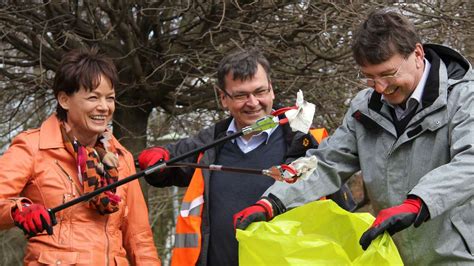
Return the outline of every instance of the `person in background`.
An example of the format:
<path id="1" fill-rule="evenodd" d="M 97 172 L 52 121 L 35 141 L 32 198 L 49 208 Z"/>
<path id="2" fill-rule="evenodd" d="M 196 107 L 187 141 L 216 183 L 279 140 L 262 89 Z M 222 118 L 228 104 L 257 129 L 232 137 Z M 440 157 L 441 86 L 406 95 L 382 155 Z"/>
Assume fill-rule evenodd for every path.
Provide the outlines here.
<path id="1" fill-rule="evenodd" d="M 241 229 L 258 220 L 268 220 L 288 208 L 297 206 L 317 199 L 323 195 L 336 191 L 341 183 L 361 169 L 370 201 L 377 215 L 375 222 L 361 237 L 360 242 L 363 249 L 367 249 L 375 238 L 386 231 L 392 234 L 405 264 L 410 265 L 455 264 L 460 265 L 474 265 L 474 259 L 474 101 L 474 75 L 471 64 L 459 53 L 445 46 L 433 44 L 422 44 L 413 24 L 404 16 L 393 10 L 382 9 L 371 12 L 355 33 L 352 46 L 353 57 L 360 68 L 360 79 L 368 88 L 358 93 L 352 101 L 341 126 L 316 149 L 308 151 L 307 156 L 314 155 L 319 159 L 318 167 L 308 180 L 300 181 L 291 186 L 277 182 L 267 190 L 257 205 L 243 210 L 235 215 L 235 226 Z M 255 215 L 256 211 L 264 215 Z"/>
<path id="2" fill-rule="evenodd" d="M 174 185 L 188 188 L 184 197 L 176 227 L 175 247 L 172 253 L 171 265 L 238 265 L 238 245 L 233 227 L 232 214 L 256 201 L 263 192 L 274 183 L 273 177 L 225 172 L 210 172 L 205 170 L 186 168 L 168 168 L 145 178 L 153 186 L 162 187 Z M 256 49 L 236 51 L 224 57 L 219 64 L 217 72 L 218 86 L 220 90 L 220 101 L 223 107 L 229 111 L 230 117 L 202 130 L 195 136 L 161 147 L 153 147 L 142 152 L 138 158 L 141 169 L 145 169 L 159 162 L 185 153 L 213 142 L 218 139 L 239 131 L 243 128 L 253 124 L 259 119 L 271 113 L 275 96 L 270 76 L 270 65 L 266 58 Z M 235 167 L 265 169 L 273 165 L 280 164 L 304 155 L 306 149 L 317 147 L 317 141 L 309 134 L 292 132 L 288 124 L 253 134 L 240 137 L 185 160 L 189 162 L 198 162 L 205 165 L 216 164 Z M 353 207 L 350 192 L 346 186 L 345 190 L 337 193 L 338 203 L 347 208 Z M 346 197 L 341 196 L 344 192 Z"/>
<path id="3" fill-rule="evenodd" d="M 97 49 L 71 51 L 64 55 L 56 73 L 52 90 L 57 100 L 57 112 L 44 121 L 40 128 L 28 130 L 15 137 L 8 149 L 0 159 L 0 229 L 6 229 L 15 226 L 20 227 L 28 237 L 24 265 L 57 264 L 80 265 L 160 265 L 148 219 L 147 207 L 139 184 L 136 180 L 111 191 L 104 192 L 89 201 L 74 205 L 57 213 L 55 226 L 47 210 L 60 205 L 82 195 L 135 173 L 133 156 L 114 137 L 108 127 L 115 109 L 115 90 L 118 80 L 116 69 L 111 60 L 98 53 Z"/>

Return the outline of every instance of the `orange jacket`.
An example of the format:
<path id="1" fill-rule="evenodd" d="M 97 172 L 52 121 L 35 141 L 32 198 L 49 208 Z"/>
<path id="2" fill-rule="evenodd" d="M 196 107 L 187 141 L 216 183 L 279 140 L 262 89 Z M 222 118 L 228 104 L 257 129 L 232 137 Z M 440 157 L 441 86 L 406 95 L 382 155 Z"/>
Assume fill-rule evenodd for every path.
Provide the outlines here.
<path id="1" fill-rule="evenodd" d="M 172 252 L 171 262 L 172 266 L 187 266 L 196 265 L 200 256 L 202 236 L 201 229 L 203 205 L 204 201 L 204 184 L 205 184 L 201 169 L 196 169 L 193 175 L 190 183 L 185 193 L 177 220 L 175 239 L 175 245 Z M 310 129 L 311 134 L 315 139 L 319 143 L 329 135 L 325 128 Z M 303 139 L 303 145 L 308 147 L 310 140 L 307 139 Z M 202 158 L 203 154 L 201 153 L 198 158 L 197 163 Z"/>
<path id="2" fill-rule="evenodd" d="M 128 261 L 133 265 L 160 265 L 148 219 L 148 212 L 138 180 L 135 180 L 117 188 L 117 194 L 122 197 L 119 211 L 109 215 L 100 215 L 97 211 L 87 208 L 85 203 L 80 203 L 57 213 L 56 216 L 58 223 L 54 228 L 54 234 L 50 236 L 44 233 L 28 239 L 24 261 L 24 265 L 61 264 L 88 265 L 128 265 Z M 0 229 L 6 229 L 15 226 L 11 217 L 11 210 L 20 200 L 19 195 L 33 202 L 42 204 L 47 208 L 53 208 L 82 194 L 83 190 L 77 176 L 77 169 L 74 159 L 66 150 L 63 143 L 58 120 L 54 114 L 42 123 L 41 128 L 23 132 L 14 139 L 10 147 L 0 159 Z M 122 179 L 135 173 L 132 155 L 114 138 L 113 142 L 119 153 L 119 178 Z"/>

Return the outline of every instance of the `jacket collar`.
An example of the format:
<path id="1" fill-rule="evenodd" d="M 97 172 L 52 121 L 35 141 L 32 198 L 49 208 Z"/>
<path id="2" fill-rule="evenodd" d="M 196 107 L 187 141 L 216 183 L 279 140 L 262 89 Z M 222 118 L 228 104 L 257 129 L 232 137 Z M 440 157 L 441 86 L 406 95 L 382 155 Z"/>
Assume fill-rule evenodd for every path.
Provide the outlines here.
<path id="1" fill-rule="evenodd" d="M 447 68 L 444 62 L 432 47 L 428 46 L 425 50 L 425 56 L 431 65 L 424 91 L 421 99 L 422 103 L 422 108 L 412 119 L 407 126 L 407 128 L 422 121 L 427 116 L 446 106 L 447 102 L 448 88 L 449 84 L 448 83 Z M 396 136 L 395 130 L 392 121 L 388 106 L 381 101 L 381 95 L 372 89 L 368 89 L 366 93 L 369 93 L 369 100 L 358 107 L 352 116 L 366 127 L 373 130 L 378 127 L 382 127 Z"/>
<path id="2" fill-rule="evenodd" d="M 42 123 L 40 128 L 39 149 L 63 148 L 65 147 L 63 143 L 62 137 L 60 129 L 60 121 L 54 113 Z"/>
<path id="3" fill-rule="evenodd" d="M 53 114 L 43 122 L 40 128 L 39 149 L 65 148 L 63 141 L 61 132 L 60 127 L 60 122 L 56 115 L 57 114 Z M 115 147 L 120 154 L 124 154 L 126 150 L 116 139 L 113 135 L 112 137 L 112 142 Z"/>
<path id="4" fill-rule="evenodd" d="M 422 107 L 425 108 L 433 104 L 439 95 L 440 83 L 439 73 L 440 65 L 440 59 L 433 50 L 427 48 L 426 53 L 426 59 L 430 62 L 431 66 L 425 86 L 421 99 Z M 380 112 L 383 105 L 381 98 L 381 94 L 374 90 L 370 99 L 368 107 L 376 112 Z"/>

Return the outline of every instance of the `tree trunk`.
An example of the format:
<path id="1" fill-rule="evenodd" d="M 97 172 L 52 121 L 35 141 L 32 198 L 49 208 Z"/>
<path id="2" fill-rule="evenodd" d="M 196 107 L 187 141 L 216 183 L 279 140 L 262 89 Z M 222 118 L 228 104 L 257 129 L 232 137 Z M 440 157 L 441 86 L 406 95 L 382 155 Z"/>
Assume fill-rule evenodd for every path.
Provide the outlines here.
<path id="1" fill-rule="evenodd" d="M 141 151 L 146 147 L 147 127 L 148 118 L 152 110 L 151 106 L 139 108 L 129 108 L 122 106 L 117 106 L 116 110 L 114 114 L 114 119 L 113 126 L 114 136 L 119 140 L 121 144 L 129 150 L 134 156 L 135 159 Z M 140 182 L 143 193 L 146 200 L 148 199 L 148 185 L 145 180 L 141 177 Z"/>

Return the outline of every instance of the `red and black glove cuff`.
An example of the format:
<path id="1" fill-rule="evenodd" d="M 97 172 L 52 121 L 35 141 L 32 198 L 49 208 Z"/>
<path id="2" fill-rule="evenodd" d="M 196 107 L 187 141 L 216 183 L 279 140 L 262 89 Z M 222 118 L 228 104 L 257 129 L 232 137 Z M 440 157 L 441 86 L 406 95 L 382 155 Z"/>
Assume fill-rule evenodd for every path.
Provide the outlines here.
<path id="1" fill-rule="evenodd" d="M 264 199 L 270 202 L 272 207 L 272 218 L 285 212 L 286 212 L 287 209 L 286 208 L 279 198 L 274 195 L 270 193 L 268 196 L 264 197 L 261 198 Z"/>
<path id="2" fill-rule="evenodd" d="M 414 226 L 415 228 L 419 227 L 422 223 L 430 219 L 430 214 L 428 208 L 424 202 L 419 197 L 412 195 L 410 195 L 406 198 L 411 199 L 416 199 L 420 201 L 421 203 L 420 209 L 416 217 L 414 222 Z"/>
<path id="3" fill-rule="evenodd" d="M 271 194 L 267 196 L 262 198 L 254 204 L 242 210 L 234 215 L 233 218 L 234 228 L 244 230 L 252 223 L 260 221 L 267 221 L 271 220 L 274 216 L 278 215 L 286 211 L 286 209 L 279 199 L 275 196 Z"/>

